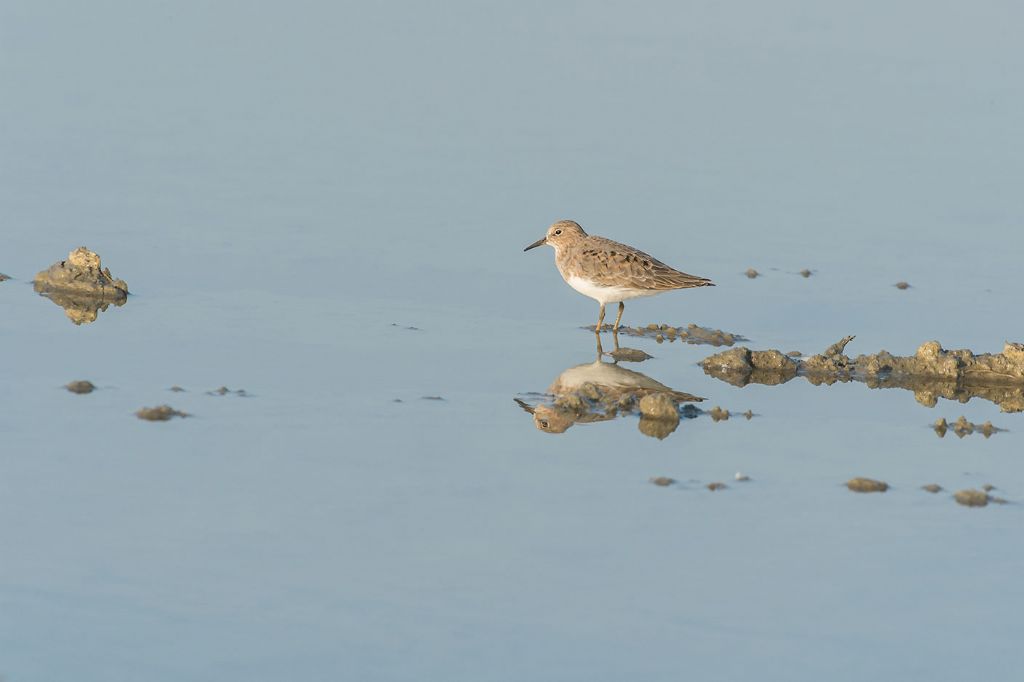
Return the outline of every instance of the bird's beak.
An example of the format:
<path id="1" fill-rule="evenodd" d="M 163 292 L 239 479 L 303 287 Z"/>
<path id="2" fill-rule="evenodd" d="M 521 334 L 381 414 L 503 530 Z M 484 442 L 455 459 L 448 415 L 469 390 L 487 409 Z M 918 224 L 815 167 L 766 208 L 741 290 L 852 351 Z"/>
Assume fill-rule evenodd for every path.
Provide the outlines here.
<path id="1" fill-rule="evenodd" d="M 535 414 L 535 408 L 531 406 L 523 400 L 514 397 L 514 400 L 522 409 L 531 414 Z"/>
<path id="2" fill-rule="evenodd" d="M 533 243 L 525 248 L 524 247 L 524 252 L 543 245 L 547 244 L 546 237 L 544 237 Z"/>

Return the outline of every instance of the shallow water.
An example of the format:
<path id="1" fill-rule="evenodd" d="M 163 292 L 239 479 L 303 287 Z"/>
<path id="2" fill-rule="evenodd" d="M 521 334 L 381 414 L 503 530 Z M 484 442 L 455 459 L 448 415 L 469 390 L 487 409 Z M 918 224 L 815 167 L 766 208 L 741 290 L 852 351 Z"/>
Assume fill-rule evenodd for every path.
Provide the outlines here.
<path id="1" fill-rule="evenodd" d="M 0 414 L 0 673 L 7 682 L 54 679 L 559 680 L 680 679 L 961 679 L 967 674 L 1006 677 L 1020 666 L 1023 479 L 1022 418 L 981 400 L 921 407 L 911 393 L 856 384 L 735 387 L 706 376 L 697 363 L 718 348 L 625 338 L 655 358 L 627 368 L 732 411 L 731 420 L 686 419 L 664 441 L 642 435 L 635 414 L 544 434 L 513 398 L 536 400 L 565 369 L 594 361 L 595 304 L 562 284 L 547 250 L 521 253 L 555 218 L 574 217 L 590 230 L 636 245 L 719 286 L 629 302 L 626 323 L 698 324 L 744 335 L 750 348 L 817 353 L 846 334 L 858 335 L 846 353 L 911 353 L 925 340 L 987 353 L 1024 338 L 1018 286 L 1023 214 L 1019 8 L 994 2 L 960 10 L 919 3 L 828 8 L 793 2 L 722 7 L 657 3 L 628 10 L 569 4 L 376 8 L 313 2 L 282 8 L 5 3 L 0 9 L 0 204 L 3 221 L 0 297 L 6 399 Z M 32 276 L 83 243 L 132 288 L 129 301 L 78 327 L 31 288 Z M 959 417 L 1008 429 L 991 437 L 937 438 L 931 423 Z M 968 510 L 952 501 L 952 491 L 989 483 L 1014 504 Z M 165 423 L 140 422 L 132 413 L 165 402 L 194 416 Z M 886 494 L 852 494 L 842 484 L 856 475 L 887 481 Z M 99 390 L 76 396 L 60 388 L 74 379 L 91 379 Z M 656 475 L 680 482 L 664 489 L 647 482 Z M 917 488 L 935 481 L 947 491 L 933 496 Z M 249 396 L 206 394 L 223 385 Z"/>

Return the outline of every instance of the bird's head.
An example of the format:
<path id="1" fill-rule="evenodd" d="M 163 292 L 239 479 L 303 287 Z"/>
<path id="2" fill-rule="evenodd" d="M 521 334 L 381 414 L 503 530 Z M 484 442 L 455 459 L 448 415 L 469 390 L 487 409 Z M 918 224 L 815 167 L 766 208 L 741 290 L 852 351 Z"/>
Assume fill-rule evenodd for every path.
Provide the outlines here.
<path id="1" fill-rule="evenodd" d="M 574 425 L 576 420 L 575 415 L 566 410 L 549 405 L 541 404 L 532 406 L 520 399 L 514 398 L 515 402 L 524 410 L 533 415 L 534 424 L 537 429 L 547 433 L 561 434 Z"/>
<path id="2" fill-rule="evenodd" d="M 561 220 L 554 223 L 548 228 L 545 236 L 539 240 L 528 246 L 523 250 L 526 251 L 544 245 L 550 245 L 557 251 L 562 248 L 570 246 L 579 241 L 588 235 L 579 224 L 571 220 Z"/>

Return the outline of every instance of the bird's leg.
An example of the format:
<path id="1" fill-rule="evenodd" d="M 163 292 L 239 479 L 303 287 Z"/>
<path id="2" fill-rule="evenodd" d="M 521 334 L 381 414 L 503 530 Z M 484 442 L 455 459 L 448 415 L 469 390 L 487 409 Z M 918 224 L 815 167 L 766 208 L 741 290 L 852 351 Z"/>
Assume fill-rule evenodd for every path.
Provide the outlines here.
<path id="1" fill-rule="evenodd" d="M 614 350 L 617 351 L 620 349 L 619 342 L 618 331 L 617 329 L 613 329 Z"/>
<path id="2" fill-rule="evenodd" d="M 613 331 L 618 331 L 620 322 L 624 311 L 624 302 L 619 301 L 618 314 L 615 322 L 613 327 Z"/>
<path id="3" fill-rule="evenodd" d="M 605 316 L 605 304 L 601 302 L 600 306 L 600 310 L 598 322 L 595 330 L 599 333 L 601 330 Z"/>
<path id="4" fill-rule="evenodd" d="M 597 361 L 601 361 L 604 354 L 599 330 L 595 330 L 595 335 L 597 347 Z"/>

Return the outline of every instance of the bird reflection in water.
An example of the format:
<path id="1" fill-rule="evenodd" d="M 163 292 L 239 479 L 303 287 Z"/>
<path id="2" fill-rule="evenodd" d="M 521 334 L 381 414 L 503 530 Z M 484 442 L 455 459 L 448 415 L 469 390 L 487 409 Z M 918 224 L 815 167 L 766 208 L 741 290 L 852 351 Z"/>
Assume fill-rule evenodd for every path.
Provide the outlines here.
<path id="1" fill-rule="evenodd" d="M 700 412 L 689 403 L 702 402 L 703 398 L 675 390 L 639 372 L 624 368 L 619 363 L 621 358 L 636 357 L 650 357 L 642 352 L 619 348 L 618 334 L 614 334 L 615 352 L 607 354 L 617 359 L 611 362 L 605 361 L 600 334 L 595 334 L 597 349 L 596 359 L 592 362 L 571 367 L 562 372 L 547 390 L 551 401 L 532 404 L 516 397 L 515 402 L 532 415 L 536 429 L 549 433 L 563 433 L 574 425 L 606 421 L 638 411 L 642 400 L 648 396 L 664 396 L 665 398 L 648 399 L 648 403 L 661 403 L 662 414 L 641 414 L 639 429 L 646 435 L 663 439 L 674 431 L 679 424 L 679 416 L 696 417 Z M 678 410 L 679 403 L 688 403 L 683 409 Z"/>

